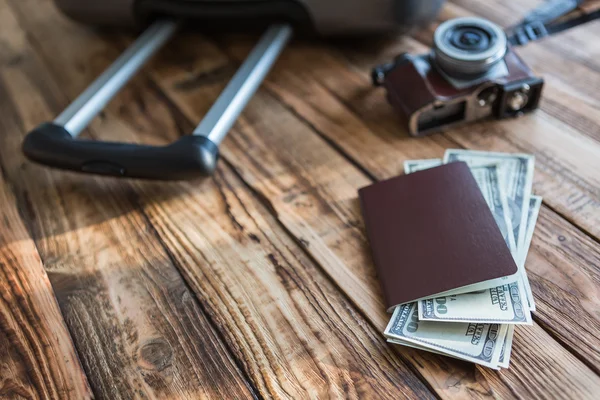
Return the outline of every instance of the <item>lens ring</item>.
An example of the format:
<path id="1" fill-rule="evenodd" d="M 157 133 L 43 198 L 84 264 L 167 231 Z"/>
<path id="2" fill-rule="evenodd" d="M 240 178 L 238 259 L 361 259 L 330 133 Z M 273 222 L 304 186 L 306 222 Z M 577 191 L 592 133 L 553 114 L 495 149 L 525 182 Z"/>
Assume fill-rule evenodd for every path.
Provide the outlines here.
<path id="1" fill-rule="evenodd" d="M 483 18 L 471 17 L 466 17 L 449 20 L 441 24 L 434 33 L 434 54 L 436 63 L 448 74 L 454 76 L 468 76 L 484 74 L 493 66 L 502 60 L 506 52 L 507 46 L 507 40 L 504 31 L 497 25 Z"/>

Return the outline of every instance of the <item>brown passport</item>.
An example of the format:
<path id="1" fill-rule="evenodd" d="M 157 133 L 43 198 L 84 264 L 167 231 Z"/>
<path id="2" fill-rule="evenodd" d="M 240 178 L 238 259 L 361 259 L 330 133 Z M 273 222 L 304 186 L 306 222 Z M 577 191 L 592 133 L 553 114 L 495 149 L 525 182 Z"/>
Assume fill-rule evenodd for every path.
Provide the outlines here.
<path id="1" fill-rule="evenodd" d="M 388 308 L 464 286 L 511 275 L 517 272 L 517 267 L 489 208 L 479 188 L 466 163 L 457 162 L 397 177 L 360 189 L 359 194 L 364 218 L 373 256 Z"/>

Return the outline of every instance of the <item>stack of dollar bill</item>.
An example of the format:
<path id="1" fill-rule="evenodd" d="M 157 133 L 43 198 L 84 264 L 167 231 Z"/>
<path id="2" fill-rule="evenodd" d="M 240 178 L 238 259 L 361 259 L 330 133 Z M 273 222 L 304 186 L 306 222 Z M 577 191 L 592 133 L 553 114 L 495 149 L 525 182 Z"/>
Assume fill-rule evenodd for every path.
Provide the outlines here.
<path id="1" fill-rule="evenodd" d="M 496 369 L 509 367 L 514 329 L 517 324 L 532 324 L 531 311 L 535 311 L 535 305 L 525 268 L 525 261 L 532 238 L 542 199 L 531 194 L 534 165 L 534 156 L 523 154 L 498 153 L 451 149 L 446 152 L 443 160 L 435 159 L 405 161 L 404 168 L 406 174 L 456 161 L 463 161 L 468 164 L 493 214 L 518 267 L 517 274 L 458 289 L 442 297 L 423 299 L 396 307 L 384 334 L 390 342 L 466 360 Z"/>

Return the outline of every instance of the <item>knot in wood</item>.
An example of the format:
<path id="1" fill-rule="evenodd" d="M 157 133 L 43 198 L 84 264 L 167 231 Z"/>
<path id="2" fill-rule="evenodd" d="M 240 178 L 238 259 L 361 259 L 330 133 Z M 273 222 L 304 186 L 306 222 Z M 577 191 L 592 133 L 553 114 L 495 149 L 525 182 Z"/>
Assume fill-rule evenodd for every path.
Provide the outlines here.
<path id="1" fill-rule="evenodd" d="M 139 363 L 143 368 L 151 370 L 161 371 L 171 364 L 171 362 L 173 355 L 173 351 L 170 344 L 161 338 L 156 338 L 148 341 L 139 348 Z"/>

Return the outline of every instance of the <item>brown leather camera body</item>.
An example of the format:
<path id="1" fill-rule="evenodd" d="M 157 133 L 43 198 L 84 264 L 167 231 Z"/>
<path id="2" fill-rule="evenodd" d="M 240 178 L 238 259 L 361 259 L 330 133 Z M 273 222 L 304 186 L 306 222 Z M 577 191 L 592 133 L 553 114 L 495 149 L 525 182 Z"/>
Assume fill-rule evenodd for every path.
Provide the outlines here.
<path id="1" fill-rule="evenodd" d="M 470 86 L 457 88 L 445 74 L 437 67 L 429 54 L 416 56 L 404 53 L 398 56 L 392 64 L 385 66 L 385 77 L 380 84 L 386 88 L 388 100 L 397 111 L 407 126 L 410 134 L 414 136 L 423 136 L 449 126 L 490 117 L 503 118 L 518 116 L 537 108 L 541 94 L 543 80 L 535 75 L 516 53 L 509 46 L 504 58 L 507 74 L 488 80 L 480 81 Z"/>

